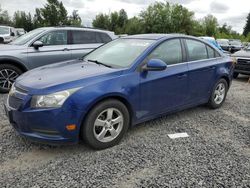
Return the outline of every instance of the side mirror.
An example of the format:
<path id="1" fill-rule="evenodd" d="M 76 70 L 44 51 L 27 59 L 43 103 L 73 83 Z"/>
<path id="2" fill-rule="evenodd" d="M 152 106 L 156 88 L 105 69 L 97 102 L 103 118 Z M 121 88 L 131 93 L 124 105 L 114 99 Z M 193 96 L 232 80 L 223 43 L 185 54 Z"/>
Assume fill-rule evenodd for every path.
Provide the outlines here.
<path id="1" fill-rule="evenodd" d="M 11 36 L 14 37 L 15 35 L 15 33 L 13 32 L 11 32 Z"/>
<path id="2" fill-rule="evenodd" d="M 151 59 L 146 63 L 148 64 L 145 64 L 142 68 L 143 71 L 161 71 L 166 69 L 167 67 L 166 63 L 159 59 Z"/>
<path id="3" fill-rule="evenodd" d="M 43 47 L 43 42 L 39 41 L 36 41 L 33 43 L 33 47 L 36 49 L 40 49 L 38 48 Z"/>

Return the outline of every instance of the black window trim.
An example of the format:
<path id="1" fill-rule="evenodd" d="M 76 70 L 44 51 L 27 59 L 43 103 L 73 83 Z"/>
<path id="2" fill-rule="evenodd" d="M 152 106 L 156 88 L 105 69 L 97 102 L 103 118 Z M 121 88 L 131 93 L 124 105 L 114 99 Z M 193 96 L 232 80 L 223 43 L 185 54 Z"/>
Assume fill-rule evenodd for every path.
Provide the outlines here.
<path id="1" fill-rule="evenodd" d="M 93 30 L 95 31 L 85 30 L 69 29 L 71 30 L 68 30 L 69 35 L 68 36 L 69 41 L 68 39 L 68 45 L 77 45 L 92 44 L 106 44 L 109 42 L 104 43 L 104 42 L 101 37 L 102 42 L 100 43 L 97 42 L 97 38 L 96 34 L 98 33 L 107 35 L 110 39 L 109 43 L 110 42 L 113 40 L 108 34 L 104 32 L 97 31 Z M 96 43 L 90 43 L 78 44 L 74 44 L 73 41 L 73 31 L 78 31 L 87 32 L 91 32 L 95 33 Z"/>
<path id="2" fill-rule="evenodd" d="M 217 49 L 215 49 L 215 47 L 210 44 L 198 39 L 186 37 L 181 37 L 183 38 L 184 46 L 185 44 L 185 49 L 187 56 L 187 61 L 188 63 L 197 62 L 211 60 L 220 58 L 224 57 L 220 54 L 222 53 L 219 53 Z M 216 54 L 214 58 L 210 58 L 197 60 L 191 61 L 189 59 L 189 55 L 187 45 L 186 40 L 194 40 L 204 44 L 206 46 L 206 50 L 207 50 L 207 46 L 211 47 L 214 51 L 215 55 L 216 53 L 217 52 L 219 56 L 217 57 L 216 58 Z M 208 54 L 207 52 L 207 56 L 208 58 Z"/>

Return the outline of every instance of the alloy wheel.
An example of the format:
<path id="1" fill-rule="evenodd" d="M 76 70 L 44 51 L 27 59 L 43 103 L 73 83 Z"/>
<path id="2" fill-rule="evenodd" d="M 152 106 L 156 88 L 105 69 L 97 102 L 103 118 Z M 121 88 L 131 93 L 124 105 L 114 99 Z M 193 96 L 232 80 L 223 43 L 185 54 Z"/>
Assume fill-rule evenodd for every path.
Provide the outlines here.
<path id="1" fill-rule="evenodd" d="M 94 130 L 94 135 L 97 140 L 101 142 L 110 142 L 114 140 L 121 132 L 123 127 L 124 122 L 124 118 L 122 114 L 118 109 L 114 108 L 107 108 L 107 109 L 101 112 L 97 117 L 94 123 L 93 132 Z"/>
<path id="2" fill-rule="evenodd" d="M 221 104 L 223 101 L 225 97 L 226 93 L 226 88 L 224 84 L 225 83 L 219 83 L 216 88 L 214 94 L 214 102 L 217 104 Z"/>
<path id="3" fill-rule="evenodd" d="M 2 89 L 6 89 L 9 90 L 14 82 L 15 82 L 16 78 L 20 75 L 15 71 L 10 69 L 4 69 L 0 70 L 0 86 Z"/>

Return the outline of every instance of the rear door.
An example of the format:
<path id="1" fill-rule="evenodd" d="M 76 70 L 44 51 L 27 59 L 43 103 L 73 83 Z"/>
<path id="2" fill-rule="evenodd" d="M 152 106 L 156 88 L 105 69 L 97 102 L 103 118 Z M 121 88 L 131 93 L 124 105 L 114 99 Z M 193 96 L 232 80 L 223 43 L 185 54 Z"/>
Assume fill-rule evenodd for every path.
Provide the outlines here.
<path id="1" fill-rule="evenodd" d="M 37 40 L 43 42 L 44 46 L 39 48 L 40 49 L 36 49 L 31 45 L 28 49 L 28 60 L 30 64 L 31 68 L 33 68 L 58 62 L 68 60 L 72 59 L 71 58 L 71 53 L 69 49 L 68 48 L 68 31 L 66 30 L 59 30 L 55 31 L 51 31 L 45 34 Z"/>
<path id="2" fill-rule="evenodd" d="M 210 95 L 211 89 L 214 83 L 216 72 L 216 67 L 218 63 L 217 58 L 218 57 L 220 56 L 218 52 L 208 45 L 198 40 L 192 39 L 185 39 L 187 57 L 188 57 L 189 79 L 189 99 L 188 99 L 190 103 L 197 103 L 201 101 L 207 100 Z"/>
<path id="3" fill-rule="evenodd" d="M 102 39 L 100 37 L 97 32 L 92 31 L 78 30 L 71 30 L 70 37 L 70 44 L 69 49 L 71 50 L 73 59 L 80 58 L 82 57 L 91 51 L 102 45 L 104 43 Z"/>

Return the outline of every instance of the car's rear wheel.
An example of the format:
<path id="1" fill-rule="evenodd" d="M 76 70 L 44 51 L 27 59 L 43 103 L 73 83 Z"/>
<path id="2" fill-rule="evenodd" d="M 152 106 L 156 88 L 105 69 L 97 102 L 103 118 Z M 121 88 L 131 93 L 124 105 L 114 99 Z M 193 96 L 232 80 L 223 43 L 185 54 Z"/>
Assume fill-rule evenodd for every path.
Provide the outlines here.
<path id="1" fill-rule="evenodd" d="M 235 78 L 236 79 L 239 75 L 239 73 L 233 73 L 233 78 Z"/>
<path id="2" fill-rule="evenodd" d="M 220 79 L 215 85 L 213 89 L 213 91 L 210 97 L 208 104 L 211 108 L 215 109 L 221 107 L 225 100 L 227 95 L 228 88 L 228 84 L 226 80 L 224 79 Z"/>
<path id="3" fill-rule="evenodd" d="M 82 137 L 86 142 L 90 146 L 95 149 L 102 149 L 114 146 L 121 140 L 123 136 L 126 132 L 129 126 L 130 119 L 128 110 L 125 105 L 121 102 L 117 100 L 107 100 L 100 103 L 95 106 L 89 113 L 82 127 Z"/>
<path id="4" fill-rule="evenodd" d="M 22 74 L 22 70 L 21 70 L 17 67 L 13 65 L 9 64 L 3 64 L 1 65 L 0 66 L 0 93 L 5 93 L 9 92 L 10 89 L 13 83 L 15 82 L 16 78 Z"/>

